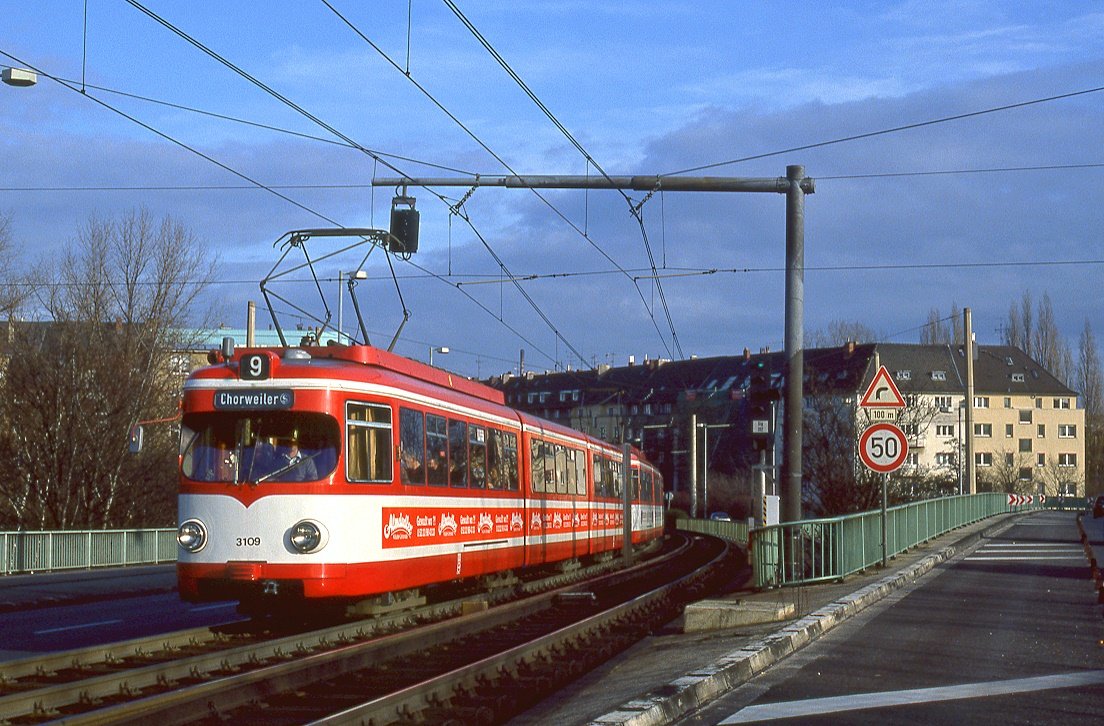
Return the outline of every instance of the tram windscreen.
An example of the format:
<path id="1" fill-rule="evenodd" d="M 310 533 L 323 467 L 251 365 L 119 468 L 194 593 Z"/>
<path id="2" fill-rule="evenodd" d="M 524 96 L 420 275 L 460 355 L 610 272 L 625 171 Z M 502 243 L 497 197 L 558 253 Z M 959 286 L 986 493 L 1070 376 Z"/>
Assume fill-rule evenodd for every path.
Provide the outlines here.
<path id="1" fill-rule="evenodd" d="M 271 481 L 314 481 L 327 477 L 336 467 L 340 431 L 336 420 L 326 414 L 295 412 L 261 413 L 244 412 L 234 413 L 219 412 L 184 416 L 181 434 L 181 462 L 183 476 L 196 481 L 261 484 Z"/>

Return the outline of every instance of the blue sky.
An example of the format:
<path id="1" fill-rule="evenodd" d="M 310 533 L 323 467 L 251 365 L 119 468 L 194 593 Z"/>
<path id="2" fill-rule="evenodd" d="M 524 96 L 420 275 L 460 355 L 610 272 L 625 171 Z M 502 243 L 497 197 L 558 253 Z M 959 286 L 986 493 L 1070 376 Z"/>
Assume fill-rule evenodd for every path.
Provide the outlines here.
<path id="1" fill-rule="evenodd" d="M 818 186 L 806 203 L 806 336 L 839 321 L 860 321 L 887 342 L 915 342 L 930 310 L 971 307 L 980 342 L 995 343 L 1010 306 L 1025 293 L 1050 296 L 1063 334 L 1074 347 L 1086 321 L 1102 336 L 1103 185 L 1104 91 L 799 151 L 790 149 L 1104 86 L 1104 5 L 1098 2 L 690 3 L 548 1 L 512 3 L 455 0 L 455 4 L 596 162 L 609 174 L 661 174 L 769 153 L 764 159 L 711 167 L 695 175 L 782 177 L 788 164 L 802 164 Z M 425 360 L 431 345 L 452 349 L 434 361 L 464 374 L 485 376 L 510 370 L 525 348 L 527 366 L 541 370 L 656 357 L 705 356 L 783 346 L 785 198 L 773 195 L 662 193 L 649 198 L 641 209 L 671 321 L 659 298 L 640 227 L 617 192 L 481 190 L 464 203 L 471 227 L 429 190 L 414 190 L 422 222 L 419 267 L 397 264 L 403 298 L 412 315 L 395 350 Z M 510 173 L 479 142 L 521 174 L 598 174 L 440 0 L 329 1 L 378 51 L 321 2 L 147 2 L 141 4 L 364 147 L 425 162 L 392 162 L 411 176 L 452 176 L 430 164 L 484 176 Z M 0 87 L 0 213 L 10 217 L 17 270 L 53 259 L 91 216 L 113 217 L 139 207 L 184 222 L 219 256 L 219 279 L 207 301 L 228 326 L 243 327 L 247 299 L 258 299 L 257 282 L 277 259 L 271 243 L 287 230 L 325 225 L 318 216 L 259 189 L 154 190 L 148 187 L 241 185 L 243 180 L 45 77 L 32 89 Z M 0 50 L 55 76 L 335 141 L 332 134 L 222 66 L 124 0 L 91 0 L 84 2 L 9 3 L 0 30 Z M 146 102 L 89 86 L 87 93 L 266 185 L 333 185 L 340 188 L 281 190 L 304 207 L 349 227 L 386 227 L 392 190 L 366 187 L 374 176 L 396 176 L 356 149 Z M 389 341 L 402 313 L 390 279 L 372 279 L 360 288 L 374 342 Z M 337 270 L 359 265 L 359 255 L 323 265 L 330 306 L 336 310 Z M 522 280 L 525 296 L 503 280 L 495 256 Z M 380 255 L 365 267 L 374 278 L 388 274 Z M 464 188 L 433 190 L 455 202 Z M 67 191 L 74 186 L 110 187 L 104 191 Z"/>

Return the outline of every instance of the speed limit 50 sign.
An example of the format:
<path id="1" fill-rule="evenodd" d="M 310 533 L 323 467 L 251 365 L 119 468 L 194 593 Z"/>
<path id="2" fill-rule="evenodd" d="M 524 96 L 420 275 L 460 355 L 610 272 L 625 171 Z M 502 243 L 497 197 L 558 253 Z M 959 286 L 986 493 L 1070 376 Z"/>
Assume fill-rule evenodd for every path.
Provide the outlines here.
<path id="1" fill-rule="evenodd" d="M 890 473 L 899 468 L 905 461 L 908 451 L 908 445 L 904 433 L 896 425 L 882 422 L 874 424 L 862 432 L 859 441 L 859 454 L 862 461 L 868 468 L 877 473 Z"/>

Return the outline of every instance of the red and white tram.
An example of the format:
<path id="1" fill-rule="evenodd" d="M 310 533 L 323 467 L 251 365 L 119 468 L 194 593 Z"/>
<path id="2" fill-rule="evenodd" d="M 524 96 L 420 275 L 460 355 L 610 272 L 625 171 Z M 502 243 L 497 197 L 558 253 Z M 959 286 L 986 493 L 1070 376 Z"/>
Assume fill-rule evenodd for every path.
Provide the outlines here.
<path id="1" fill-rule="evenodd" d="M 622 452 L 613 446 L 566 427 L 508 408 L 500 391 L 370 346 L 339 346 L 239 350 L 192 374 L 184 386 L 179 505 L 179 590 L 185 600 L 241 599 L 246 606 L 262 603 L 273 594 L 309 599 L 356 599 L 620 549 L 623 539 Z M 661 536 L 663 487 L 659 472 L 634 449 L 631 457 L 632 541 L 639 544 Z"/>

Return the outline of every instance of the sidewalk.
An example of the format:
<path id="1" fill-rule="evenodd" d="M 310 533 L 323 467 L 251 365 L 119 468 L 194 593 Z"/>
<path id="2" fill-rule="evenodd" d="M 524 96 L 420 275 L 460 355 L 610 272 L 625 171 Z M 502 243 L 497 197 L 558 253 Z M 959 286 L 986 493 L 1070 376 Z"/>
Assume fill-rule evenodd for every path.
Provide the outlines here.
<path id="1" fill-rule="evenodd" d="M 564 689 L 557 697 L 549 699 L 510 721 L 511 726 L 550 723 L 602 726 L 652 726 L 671 723 L 725 692 L 741 684 L 895 590 L 899 589 L 1008 524 L 1018 514 L 993 517 L 952 531 L 892 559 L 885 571 L 878 567 L 839 582 L 755 592 L 746 590 L 733 592 L 718 598 L 718 607 L 730 607 L 735 600 L 765 609 L 794 607 L 794 617 L 788 621 L 711 632 L 684 633 L 682 617 Z"/>

